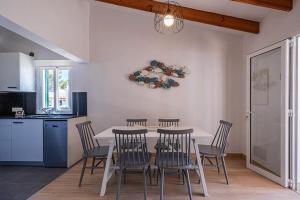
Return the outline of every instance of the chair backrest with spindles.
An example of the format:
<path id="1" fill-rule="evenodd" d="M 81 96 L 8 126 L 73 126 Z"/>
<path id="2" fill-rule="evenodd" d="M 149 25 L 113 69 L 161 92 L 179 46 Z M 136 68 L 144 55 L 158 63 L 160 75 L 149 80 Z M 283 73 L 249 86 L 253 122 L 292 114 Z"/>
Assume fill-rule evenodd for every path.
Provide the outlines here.
<path id="1" fill-rule="evenodd" d="M 112 131 L 115 135 L 116 149 L 117 151 L 118 163 L 121 167 L 130 168 L 140 168 L 145 166 L 149 161 L 150 157 L 147 146 L 146 134 L 148 133 L 147 129 L 133 130 L 121 130 L 113 129 Z"/>
<path id="2" fill-rule="evenodd" d="M 211 144 L 211 146 L 214 146 L 220 149 L 221 153 L 225 153 L 227 145 L 228 145 L 228 137 L 230 130 L 232 126 L 232 123 L 222 120 L 220 120 L 220 123 L 216 133 L 213 140 Z"/>
<path id="3" fill-rule="evenodd" d="M 91 121 L 87 121 L 82 123 L 76 124 L 76 128 L 77 127 L 79 133 L 83 149 L 83 154 L 87 156 L 90 151 L 94 148 L 96 147 L 94 146 L 99 146 L 99 144 L 97 140 L 94 140 L 95 133 L 94 132 L 91 125 Z"/>
<path id="4" fill-rule="evenodd" d="M 173 126 L 178 127 L 179 125 L 179 121 L 181 120 L 177 119 L 158 119 L 159 125 L 159 127 L 168 127 Z"/>
<path id="5" fill-rule="evenodd" d="M 159 167 L 171 167 L 169 168 L 176 167 L 182 167 L 187 166 L 191 164 L 191 133 L 193 133 L 193 129 L 176 130 L 158 129 L 158 133 L 160 134 L 159 138 L 158 143 L 157 159 Z M 159 147 L 164 147 L 167 146 L 171 148 L 161 148 Z"/>
<path id="6" fill-rule="evenodd" d="M 125 120 L 127 121 L 127 126 L 132 126 L 136 125 L 143 126 L 147 126 L 147 119 L 129 119 Z"/>

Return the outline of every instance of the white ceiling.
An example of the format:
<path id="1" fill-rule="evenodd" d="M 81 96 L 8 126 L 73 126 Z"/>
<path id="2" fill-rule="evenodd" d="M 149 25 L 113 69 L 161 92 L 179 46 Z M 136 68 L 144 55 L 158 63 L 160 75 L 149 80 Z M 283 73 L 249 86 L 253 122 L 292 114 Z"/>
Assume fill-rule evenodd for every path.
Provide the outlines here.
<path id="1" fill-rule="evenodd" d="M 230 0 L 172 0 L 177 2 L 182 6 L 200 10 L 203 10 L 231 16 L 243 18 L 251 20 L 260 21 L 262 21 L 271 10 L 271 9 L 261 7 L 242 3 L 234 2 Z M 166 2 L 166 0 L 160 0 L 158 1 Z"/>

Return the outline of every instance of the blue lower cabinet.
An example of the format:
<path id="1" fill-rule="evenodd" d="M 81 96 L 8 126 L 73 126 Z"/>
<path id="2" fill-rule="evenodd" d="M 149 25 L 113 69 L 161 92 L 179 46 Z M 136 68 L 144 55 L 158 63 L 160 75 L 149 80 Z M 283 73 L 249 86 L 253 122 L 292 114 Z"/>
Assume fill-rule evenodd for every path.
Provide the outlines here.
<path id="1" fill-rule="evenodd" d="M 68 124 L 66 120 L 59 121 L 45 120 L 44 123 L 44 143 L 43 147 L 44 157 L 44 165 L 47 167 L 67 167 L 67 131 Z"/>
<path id="2" fill-rule="evenodd" d="M 11 133 L 12 137 L 11 150 L 11 160 L 14 161 L 19 161 L 24 162 L 22 161 L 31 162 L 43 162 L 43 120 L 12 120 L 12 126 Z"/>
<path id="3" fill-rule="evenodd" d="M 0 120 L 0 161 L 11 161 L 11 144 L 12 140 L 11 135 L 11 121 L 7 120 Z"/>

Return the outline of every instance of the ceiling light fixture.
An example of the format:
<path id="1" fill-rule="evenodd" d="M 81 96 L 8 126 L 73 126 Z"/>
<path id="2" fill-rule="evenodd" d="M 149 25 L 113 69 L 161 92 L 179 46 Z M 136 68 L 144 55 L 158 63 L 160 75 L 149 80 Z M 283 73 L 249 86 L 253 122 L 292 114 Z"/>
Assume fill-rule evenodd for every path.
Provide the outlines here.
<path id="1" fill-rule="evenodd" d="M 170 1 L 168 0 L 167 2 L 167 6 L 163 6 L 157 10 L 154 20 L 154 26 L 156 31 L 163 34 L 174 33 L 178 33 L 183 29 L 184 25 L 183 16 L 180 4 L 174 1 Z"/>

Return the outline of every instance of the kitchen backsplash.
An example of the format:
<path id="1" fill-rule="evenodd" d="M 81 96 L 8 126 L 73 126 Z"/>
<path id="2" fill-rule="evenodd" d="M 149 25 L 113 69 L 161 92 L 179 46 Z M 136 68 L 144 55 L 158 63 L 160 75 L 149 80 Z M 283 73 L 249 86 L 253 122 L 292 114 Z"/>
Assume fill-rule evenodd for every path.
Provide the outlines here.
<path id="1" fill-rule="evenodd" d="M 0 92 L 0 115 L 14 115 L 13 111 L 12 113 L 12 108 L 15 107 L 22 107 L 24 110 L 26 115 L 31 115 L 36 113 L 36 93 L 34 92 Z"/>

